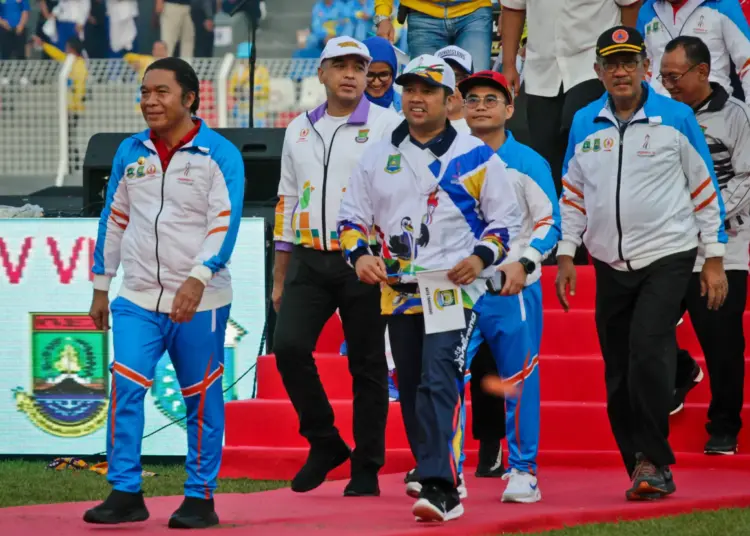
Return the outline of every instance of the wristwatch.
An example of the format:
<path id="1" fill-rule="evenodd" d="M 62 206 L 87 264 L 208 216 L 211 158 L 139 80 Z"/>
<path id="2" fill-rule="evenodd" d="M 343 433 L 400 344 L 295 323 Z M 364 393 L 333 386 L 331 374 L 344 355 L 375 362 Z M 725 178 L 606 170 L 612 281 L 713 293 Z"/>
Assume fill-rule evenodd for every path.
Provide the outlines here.
<path id="1" fill-rule="evenodd" d="M 535 262 L 525 257 L 521 257 L 518 262 L 523 266 L 526 273 L 528 275 L 532 274 L 535 270 L 536 266 Z"/>
<path id="2" fill-rule="evenodd" d="M 377 15 L 373 18 L 373 22 L 376 27 L 382 22 L 386 20 L 390 20 L 391 18 L 390 16 L 386 15 Z"/>

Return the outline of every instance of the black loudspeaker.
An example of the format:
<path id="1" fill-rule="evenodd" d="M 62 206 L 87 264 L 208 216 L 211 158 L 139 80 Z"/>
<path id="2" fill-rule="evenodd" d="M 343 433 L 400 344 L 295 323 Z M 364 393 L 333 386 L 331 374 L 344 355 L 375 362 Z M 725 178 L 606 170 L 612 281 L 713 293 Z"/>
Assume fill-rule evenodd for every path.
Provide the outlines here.
<path id="1" fill-rule="evenodd" d="M 232 129 L 214 129 L 236 146 L 242 154 L 245 167 L 245 206 L 244 215 L 262 217 L 272 220 L 274 207 L 276 203 L 281 166 L 281 158 L 285 129 L 281 128 L 251 129 L 230 128 Z M 98 217 L 104 207 L 107 185 L 114 156 L 121 142 L 132 134 L 129 133 L 104 133 L 94 135 L 89 142 L 84 160 L 83 173 L 83 216 Z"/>

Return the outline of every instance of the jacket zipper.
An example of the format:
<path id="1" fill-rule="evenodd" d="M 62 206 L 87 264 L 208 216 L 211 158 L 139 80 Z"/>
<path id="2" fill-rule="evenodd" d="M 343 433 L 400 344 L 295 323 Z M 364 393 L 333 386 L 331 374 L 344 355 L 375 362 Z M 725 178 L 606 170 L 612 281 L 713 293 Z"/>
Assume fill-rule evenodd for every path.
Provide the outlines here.
<path id="1" fill-rule="evenodd" d="M 155 239 L 155 252 L 157 268 L 156 275 L 158 284 L 161 288 L 156 306 L 156 311 L 160 313 L 160 304 L 164 291 L 164 287 L 161 281 L 160 276 L 159 244 L 158 226 L 158 222 L 164 207 L 164 194 L 165 186 L 166 170 L 163 170 L 161 188 L 161 203 L 159 211 L 156 216 L 154 225 Z"/>
<path id="2" fill-rule="evenodd" d="M 331 139 L 330 147 L 326 149 L 325 141 L 319 132 L 311 122 L 311 126 L 323 143 L 324 151 L 324 170 L 322 190 L 322 198 L 321 205 L 322 209 L 321 224 L 321 234 L 323 249 L 323 251 L 329 251 L 328 244 L 327 246 L 328 236 L 326 230 L 326 213 L 327 179 L 329 162 L 335 138 L 340 128 L 341 128 L 349 123 L 343 123 L 336 128 Z"/>

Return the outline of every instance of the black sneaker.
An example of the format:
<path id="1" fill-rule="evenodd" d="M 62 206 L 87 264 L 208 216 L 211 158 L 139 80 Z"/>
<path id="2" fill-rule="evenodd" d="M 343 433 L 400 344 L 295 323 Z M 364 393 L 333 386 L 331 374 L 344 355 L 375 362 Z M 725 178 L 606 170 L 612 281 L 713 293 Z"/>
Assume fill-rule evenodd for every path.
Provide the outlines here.
<path id="1" fill-rule="evenodd" d="M 404 483 L 406 484 L 406 494 L 413 498 L 419 498 L 422 490 L 422 485 L 416 472 L 416 467 L 407 473 L 404 479 Z"/>
<path id="2" fill-rule="evenodd" d="M 369 496 L 374 497 L 380 496 L 380 492 L 377 472 L 368 470 L 353 470 L 351 478 L 343 492 L 344 496 L 353 497 Z"/>
<path id="3" fill-rule="evenodd" d="M 738 450 L 737 437 L 732 435 L 724 435 L 712 434 L 704 447 L 704 453 L 707 455 L 732 455 L 736 454 Z"/>
<path id="4" fill-rule="evenodd" d="M 704 374 L 699 365 L 694 360 L 693 368 L 690 379 L 682 385 L 677 386 L 674 393 L 673 409 L 671 410 L 670 415 L 674 415 L 680 412 L 684 407 L 684 402 L 687 394 L 703 380 Z"/>
<path id="5" fill-rule="evenodd" d="M 626 498 L 631 501 L 654 500 L 662 498 L 675 492 L 676 488 L 671 471 L 668 467 L 658 468 L 639 453 L 637 466 L 633 473 L 631 488 L 626 491 Z"/>
<path id="6" fill-rule="evenodd" d="M 440 484 L 430 483 L 424 483 L 419 498 L 413 506 L 412 511 L 417 521 L 426 522 L 442 522 L 456 519 L 464 513 L 464 509 L 459 498 L 458 492 L 455 488 L 447 492 Z"/>
<path id="7" fill-rule="evenodd" d="M 311 446 L 306 463 L 294 477 L 291 487 L 292 491 L 301 493 L 310 491 L 320 486 L 325 480 L 329 472 L 346 462 L 350 458 L 351 452 L 349 448 L 343 440 L 339 439 L 327 445 L 319 445 Z"/>
<path id="8" fill-rule="evenodd" d="M 185 497 L 179 508 L 173 513 L 168 522 L 168 528 L 187 529 L 199 529 L 211 527 L 219 524 L 219 518 L 215 511 L 213 499 L 204 499 L 192 497 Z"/>
<path id="9" fill-rule="evenodd" d="M 142 491 L 137 493 L 130 493 L 113 490 L 104 502 L 85 512 L 83 519 L 86 523 L 99 524 L 115 524 L 146 521 L 149 517 L 149 513 L 145 505 Z"/>
<path id="10" fill-rule="evenodd" d="M 480 441 L 477 470 L 476 468 L 475 476 L 479 478 L 501 478 L 505 472 L 503 461 L 503 455 L 501 441 Z"/>

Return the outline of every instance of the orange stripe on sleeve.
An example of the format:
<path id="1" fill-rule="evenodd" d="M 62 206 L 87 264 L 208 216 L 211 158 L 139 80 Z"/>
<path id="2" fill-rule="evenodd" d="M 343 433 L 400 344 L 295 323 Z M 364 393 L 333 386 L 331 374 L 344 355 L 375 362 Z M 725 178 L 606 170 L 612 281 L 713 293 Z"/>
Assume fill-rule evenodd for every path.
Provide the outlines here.
<path id="1" fill-rule="evenodd" d="M 707 206 L 717 197 L 717 193 L 715 191 L 711 196 L 702 202 L 694 208 L 694 212 L 697 212 L 701 210 Z"/>
<path id="2" fill-rule="evenodd" d="M 125 230 L 127 227 L 127 225 L 121 223 L 114 218 L 114 215 L 111 214 L 109 219 L 122 229 Z"/>
<path id="3" fill-rule="evenodd" d="M 693 199 L 697 197 L 711 182 L 711 178 L 709 177 L 699 185 L 696 189 L 691 195 L 691 199 Z"/>
<path id="4" fill-rule="evenodd" d="M 582 191 L 578 189 L 573 186 L 568 182 L 564 180 L 562 182 L 563 186 L 582 199 L 584 198 Z"/>
<path id="5" fill-rule="evenodd" d="M 230 216 L 231 212 L 230 210 L 226 210 L 221 212 L 218 214 L 218 217 L 226 217 Z"/>
<path id="6" fill-rule="evenodd" d="M 221 226 L 212 229 L 207 233 L 207 237 L 208 236 L 212 234 L 221 232 L 225 232 L 228 230 L 228 226 Z"/>
<path id="7" fill-rule="evenodd" d="M 120 211 L 117 210 L 111 207 L 110 208 L 111 213 L 127 222 L 129 222 L 129 216 Z"/>
<path id="8" fill-rule="evenodd" d="M 586 215 L 586 210 L 582 207 L 576 203 L 564 197 L 562 200 L 562 203 L 573 207 L 580 211 L 582 214 Z"/>
<path id="9" fill-rule="evenodd" d="M 550 226 L 552 223 L 552 216 L 548 216 L 538 221 L 535 225 L 533 229 L 534 230 L 544 226 Z"/>

